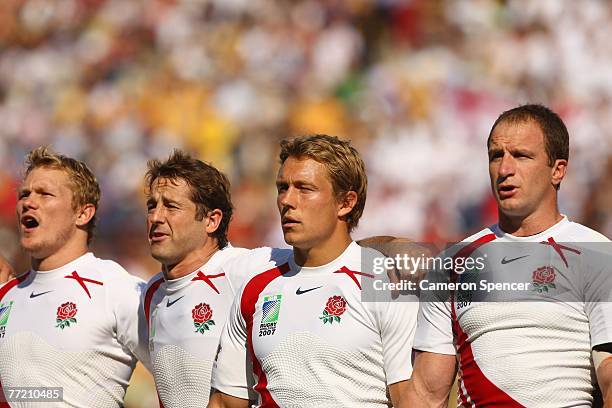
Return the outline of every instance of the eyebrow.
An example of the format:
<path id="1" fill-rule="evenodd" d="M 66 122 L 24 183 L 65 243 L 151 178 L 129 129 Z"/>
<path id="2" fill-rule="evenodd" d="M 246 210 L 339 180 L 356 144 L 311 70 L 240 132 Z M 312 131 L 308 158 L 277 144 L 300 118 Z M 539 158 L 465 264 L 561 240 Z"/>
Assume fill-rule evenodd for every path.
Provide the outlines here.
<path id="1" fill-rule="evenodd" d="M 161 198 L 160 198 L 163 203 L 168 204 L 175 204 L 179 205 L 183 204 L 179 201 L 166 197 L 162 195 Z M 147 200 L 147 204 L 154 203 L 158 201 L 157 199 L 151 196 Z"/>
<path id="2" fill-rule="evenodd" d="M 39 183 L 32 188 L 25 186 L 21 185 L 23 186 L 18 187 L 17 192 L 20 194 L 24 192 L 40 191 L 41 190 L 49 191 L 54 189 L 56 187 L 52 184 L 46 183 Z"/>

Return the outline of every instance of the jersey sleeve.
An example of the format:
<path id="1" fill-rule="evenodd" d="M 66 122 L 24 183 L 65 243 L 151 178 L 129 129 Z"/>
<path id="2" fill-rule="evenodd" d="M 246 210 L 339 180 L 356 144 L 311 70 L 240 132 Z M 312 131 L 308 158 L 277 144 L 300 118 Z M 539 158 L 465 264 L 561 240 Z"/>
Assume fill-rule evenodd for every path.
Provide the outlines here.
<path id="1" fill-rule="evenodd" d="M 412 364 L 411 360 L 413 343 L 417 325 L 418 299 L 412 295 L 413 299 L 408 299 L 404 296 L 401 296 L 395 300 L 388 299 L 386 302 L 380 303 L 379 314 L 379 321 L 383 352 L 383 360 L 386 377 L 387 386 L 410 378 L 412 373 Z"/>
<path id="2" fill-rule="evenodd" d="M 584 244 L 587 249 L 583 249 L 583 267 L 585 279 L 584 286 L 585 290 L 584 294 L 585 298 L 585 311 L 588 315 L 591 338 L 591 347 L 606 343 L 612 343 L 612 245 L 609 241 L 604 243 L 594 243 Z"/>
<path id="3" fill-rule="evenodd" d="M 147 324 L 142 305 L 142 298 L 146 287 L 146 283 L 140 279 L 130 275 L 125 272 L 127 276 L 120 284 L 118 281 L 113 289 L 114 304 L 114 312 L 116 323 L 117 340 L 121 344 L 135 356 L 145 367 L 151 371 L 150 357 L 148 351 L 148 341 Z"/>
<path id="4" fill-rule="evenodd" d="M 247 340 L 247 332 L 245 323 L 240 310 L 240 296 L 236 296 L 233 303 L 230 314 L 222 331 L 216 357 L 213 366 L 211 386 L 219 391 L 232 396 L 244 399 L 255 399 L 253 388 L 254 380 L 253 382 L 252 365 L 246 348 Z"/>
<path id="5" fill-rule="evenodd" d="M 420 351 L 430 352 L 448 355 L 455 355 L 454 339 L 453 335 L 450 308 L 449 302 L 422 300 L 419 307 L 417 327 L 414 344 L 413 348 Z"/>
<path id="6" fill-rule="evenodd" d="M 421 290 L 419 298 L 419 309 L 416 334 L 413 349 L 420 351 L 449 355 L 455 355 L 456 351 L 454 343 L 454 337 L 452 327 L 451 301 L 449 291 L 443 291 Z M 426 278 L 426 282 L 420 282 L 426 284 L 433 283 L 448 282 L 452 272 L 443 267 L 434 267 L 428 271 Z M 437 258 L 445 259 L 456 254 L 459 247 L 454 246 L 438 254 Z"/>
<path id="7" fill-rule="evenodd" d="M 285 263 L 291 254 L 291 249 L 284 249 L 265 247 L 260 247 L 250 250 L 246 250 L 230 259 L 223 264 L 222 269 L 226 276 L 230 285 L 233 294 L 235 295 L 247 280 L 260 272 L 276 267 Z"/>

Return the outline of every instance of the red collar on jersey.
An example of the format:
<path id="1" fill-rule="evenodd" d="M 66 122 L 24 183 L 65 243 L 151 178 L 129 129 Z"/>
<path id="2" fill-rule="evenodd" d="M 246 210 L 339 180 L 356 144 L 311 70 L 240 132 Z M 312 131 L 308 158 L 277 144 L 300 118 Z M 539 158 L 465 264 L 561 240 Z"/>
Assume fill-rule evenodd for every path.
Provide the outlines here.
<path id="1" fill-rule="evenodd" d="M 345 266 L 343 266 L 343 267 L 332 273 L 343 273 L 347 275 L 353 280 L 360 290 L 362 289 L 358 279 L 357 279 L 356 275 L 365 276 L 372 278 L 374 278 L 374 275 L 350 270 Z"/>
<path id="2" fill-rule="evenodd" d="M 553 248 L 559 255 L 563 261 L 566 267 L 568 267 L 568 263 L 563 253 L 563 250 L 569 251 L 577 254 L 581 254 L 582 253 L 578 250 L 559 244 L 552 238 L 554 237 L 549 237 L 547 241 L 542 241 L 541 244 L 549 245 L 553 247 Z"/>
<path id="3" fill-rule="evenodd" d="M 85 282 L 103 286 L 103 282 L 97 281 L 92 279 L 86 278 L 81 277 L 76 271 L 73 271 L 71 275 L 66 275 L 65 278 L 72 279 L 76 280 L 85 291 L 89 298 L 91 299 L 91 295 L 85 283 Z"/>
<path id="4" fill-rule="evenodd" d="M 196 275 L 192 280 L 192 281 L 196 281 L 200 280 L 206 282 L 216 293 L 220 294 L 219 290 L 216 287 L 211 280 L 211 279 L 220 277 L 225 276 L 225 273 L 223 273 L 212 275 L 206 275 L 200 271 L 198 271 Z"/>

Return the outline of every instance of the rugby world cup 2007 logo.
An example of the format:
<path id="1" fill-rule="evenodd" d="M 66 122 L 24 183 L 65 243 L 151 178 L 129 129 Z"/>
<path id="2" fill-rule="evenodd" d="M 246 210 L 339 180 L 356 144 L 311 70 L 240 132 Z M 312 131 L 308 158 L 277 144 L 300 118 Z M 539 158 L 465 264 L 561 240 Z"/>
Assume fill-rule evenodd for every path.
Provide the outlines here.
<path id="1" fill-rule="evenodd" d="M 262 307 L 262 317 L 260 325 L 259 333 L 259 337 L 273 335 L 276 329 L 277 324 L 279 316 L 282 299 L 282 294 L 267 296 L 264 297 L 264 301 Z"/>
<path id="2" fill-rule="evenodd" d="M 4 338 L 6 326 L 8 322 L 8 320 L 13 303 L 13 301 L 11 301 L 6 304 L 0 304 L 0 338 Z"/>

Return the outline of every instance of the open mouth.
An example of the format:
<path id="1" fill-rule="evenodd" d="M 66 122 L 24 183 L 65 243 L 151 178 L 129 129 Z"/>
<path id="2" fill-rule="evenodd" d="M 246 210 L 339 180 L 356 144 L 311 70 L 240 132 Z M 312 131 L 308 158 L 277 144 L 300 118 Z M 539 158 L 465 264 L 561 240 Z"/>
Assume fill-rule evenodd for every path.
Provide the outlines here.
<path id="1" fill-rule="evenodd" d="M 149 236 L 151 241 L 153 242 L 157 242 L 162 240 L 168 235 L 162 232 L 154 231 L 149 234 Z"/>
<path id="2" fill-rule="evenodd" d="M 515 193 L 517 189 L 515 186 L 511 185 L 504 185 L 498 187 L 499 196 L 502 198 L 507 198 L 511 196 Z"/>
<path id="3" fill-rule="evenodd" d="M 31 230 L 39 226 L 39 222 L 37 219 L 30 215 L 26 215 L 21 218 L 21 222 L 22 226 L 24 226 L 26 230 Z"/>

